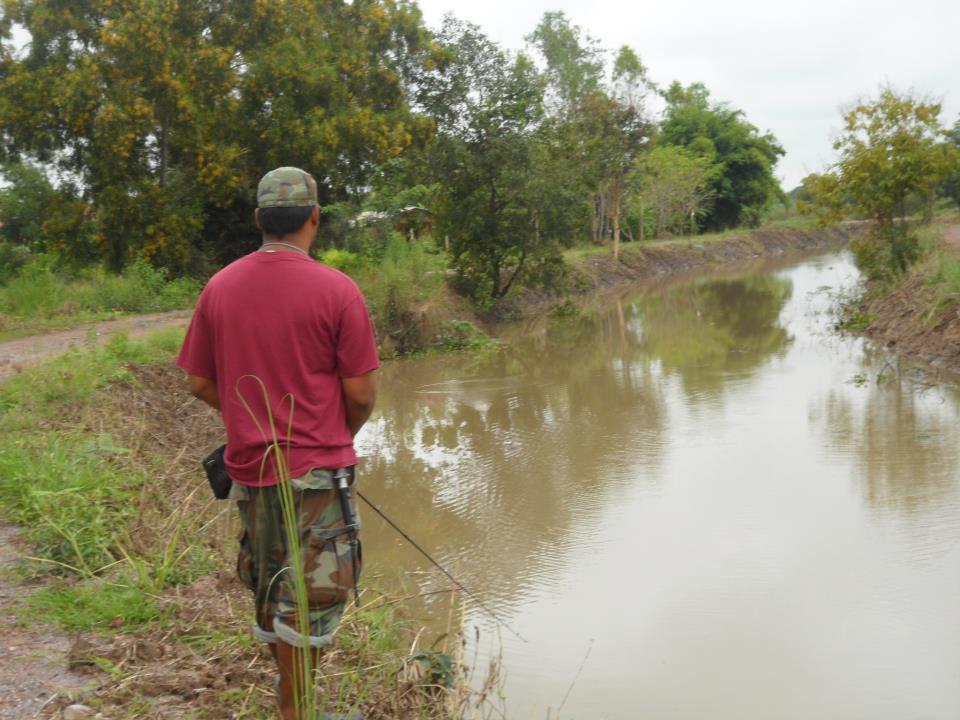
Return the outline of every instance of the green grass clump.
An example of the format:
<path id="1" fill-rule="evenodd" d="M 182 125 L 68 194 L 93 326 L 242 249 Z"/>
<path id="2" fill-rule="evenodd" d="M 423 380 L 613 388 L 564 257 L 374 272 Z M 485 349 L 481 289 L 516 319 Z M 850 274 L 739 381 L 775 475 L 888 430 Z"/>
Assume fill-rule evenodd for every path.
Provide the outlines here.
<path id="1" fill-rule="evenodd" d="M 150 598 L 167 586 L 188 581 L 213 568 L 209 548 L 189 543 L 183 552 L 178 531 L 173 533 L 146 558 L 127 552 L 130 528 L 140 515 L 139 492 L 153 481 L 149 468 L 130 460 L 131 450 L 118 444 L 110 432 L 93 433 L 76 420 L 82 408 L 96 405 L 106 387 L 118 381 L 133 382 L 129 364 L 168 361 L 182 338 L 182 330 L 163 330 L 138 343 L 118 335 L 101 347 L 70 353 L 19 374 L 0 387 L 0 505 L 6 518 L 21 525 L 34 548 L 31 560 L 38 571 L 43 569 L 65 582 L 36 595 L 35 600 L 68 629 L 86 629 L 121 619 L 124 625 L 152 620 L 157 614 Z"/>
<path id="2" fill-rule="evenodd" d="M 369 307 L 376 321 L 390 324 L 409 316 L 417 305 L 436 295 L 444 284 L 445 262 L 441 255 L 428 250 L 427 245 L 420 241 L 408 241 L 396 232 L 390 238 L 381 259 L 355 277 L 366 298 Z"/>
<path id="3" fill-rule="evenodd" d="M 941 252 L 937 254 L 930 281 L 936 289 L 939 296 L 940 304 L 952 302 L 960 302 L 960 257 L 951 252 Z"/>
<path id="4" fill-rule="evenodd" d="M 113 446 L 110 436 L 95 438 L 78 434 L 57 438 L 46 435 L 34 435 L 15 440 L 5 439 L 0 444 L 0 499 L 11 518 L 26 528 L 29 540 L 35 545 L 38 559 L 80 576 L 92 577 L 111 565 L 115 559 L 111 551 L 123 537 L 123 529 L 136 507 L 129 502 L 137 484 L 148 480 L 114 469 L 114 457 L 127 451 Z"/>
<path id="5" fill-rule="evenodd" d="M 159 619 L 161 614 L 152 598 L 141 588 L 131 583 L 92 580 L 69 585 L 59 585 L 41 589 L 31 596 L 28 603 L 33 613 L 47 621 L 52 620 L 69 632 L 82 632 L 107 628 L 118 630 L 133 629 Z"/>

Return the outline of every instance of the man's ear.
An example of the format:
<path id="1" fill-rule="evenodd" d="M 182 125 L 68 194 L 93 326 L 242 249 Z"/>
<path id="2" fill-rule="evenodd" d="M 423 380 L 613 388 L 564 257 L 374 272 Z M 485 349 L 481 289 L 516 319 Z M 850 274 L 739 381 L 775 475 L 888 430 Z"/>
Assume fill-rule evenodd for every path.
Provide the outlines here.
<path id="1" fill-rule="evenodd" d="M 262 229 L 259 222 L 259 208 L 256 208 L 254 214 L 254 219 L 255 225 L 257 229 L 262 230 Z"/>
<path id="2" fill-rule="evenodd" d="M 319 205 L 314 205 L 311 216 L 311 221 L 314 226 L 319 226 L 320 222 L 320 209 Z"/>

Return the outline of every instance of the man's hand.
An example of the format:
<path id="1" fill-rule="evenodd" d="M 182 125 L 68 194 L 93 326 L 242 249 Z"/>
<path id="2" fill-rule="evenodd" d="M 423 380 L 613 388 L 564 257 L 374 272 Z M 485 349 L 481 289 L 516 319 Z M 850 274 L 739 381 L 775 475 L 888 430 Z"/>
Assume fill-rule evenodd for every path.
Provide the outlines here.
<path id="1" fill-rule="evenodd" d="M 376 371 L 372 371 L 364 375 L 351 378 L 343 378 L 341 382 L 346 409 L 347 420 L 352 436 L 356 435 L 371 415 L 375 403 L 377 387 L 376 376 Z"/>
<path id="2" fill-rule="evenodd" d="M 215 409 L 220 411 L 220 406 L 217 386 L 214 381 L 194 375 L 188 375 L 189 391 L 196 397 Z"/>

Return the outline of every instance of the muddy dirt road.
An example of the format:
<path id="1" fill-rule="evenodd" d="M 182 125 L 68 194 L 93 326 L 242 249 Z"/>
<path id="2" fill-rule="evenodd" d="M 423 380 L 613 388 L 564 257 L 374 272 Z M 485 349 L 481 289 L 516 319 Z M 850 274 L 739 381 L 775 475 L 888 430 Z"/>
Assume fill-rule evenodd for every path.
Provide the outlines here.
<path id="1" fill-rule="evenodd" d="M 131 337 L 139 337 L 159 329 L 170 327 L 186 327 L 193 311 L 173 311 L 111 320 L 0 343 L 0 382 L 14 374 L 27 365 L 65 352 L 72 348 L 89 346 L 104 343 L 113 335 L 124 333 Z"/>

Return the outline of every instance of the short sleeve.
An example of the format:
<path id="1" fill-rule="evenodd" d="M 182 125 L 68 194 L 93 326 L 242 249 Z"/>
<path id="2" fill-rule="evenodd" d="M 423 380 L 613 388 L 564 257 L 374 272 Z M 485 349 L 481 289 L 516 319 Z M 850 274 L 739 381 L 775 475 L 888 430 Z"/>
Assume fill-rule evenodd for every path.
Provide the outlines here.
<path id="1" fill-rule="evenodd" d="M 203 303 L 202 295 L 192 318 L 177 360 L 177 365 L 189 374 L 213 381 L 217 378 L 213 339 L 209 323 L 204 312 Z"/>
<path id="2" fill-rule="evenodd" d="M 359 377 L 379 368 L 380 364 L 377 352 L 374 327 L 362 296 L 358 293 L 356 297 L 347 303 L 341 312 L 336 350 L 338 373 L 341 378 Z"/>

